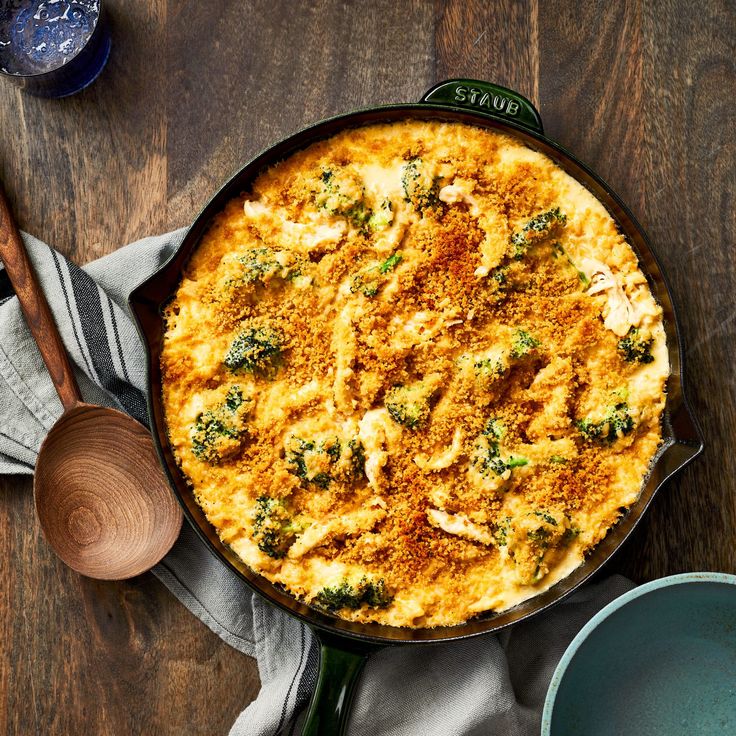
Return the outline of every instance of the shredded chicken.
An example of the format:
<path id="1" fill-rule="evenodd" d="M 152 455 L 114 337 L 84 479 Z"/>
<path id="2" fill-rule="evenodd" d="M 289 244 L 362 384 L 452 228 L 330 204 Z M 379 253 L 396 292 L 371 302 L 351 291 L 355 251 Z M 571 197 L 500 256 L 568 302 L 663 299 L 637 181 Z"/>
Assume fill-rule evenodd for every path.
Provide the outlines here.
<path id="1" fill-rule="evenodd" d="M 427 518 L 432 525 L 442 529 L 449 534 L 462 537 L 488 545 L 493 544 L 493 538 L 490 532 L 486 528 L 472 522 L 468 517 L 461 513 L 455 514 L 454 515 L 442 510 L 432 508 L 427 511 Z"/>
<path id="2" fill-rule="evenodd" d="M 640 319 L 635 309 L 623 288 L 609 267 L 597 259 L 585 258 L 581 264 L 581 270 L 589 280 L 590 284 L 587 293 L 592 296 L 606 291 L 607 303 L 603 310 L 604 326 L 619 336 L 625 336 L 631 327 L 639 324 Z"/>

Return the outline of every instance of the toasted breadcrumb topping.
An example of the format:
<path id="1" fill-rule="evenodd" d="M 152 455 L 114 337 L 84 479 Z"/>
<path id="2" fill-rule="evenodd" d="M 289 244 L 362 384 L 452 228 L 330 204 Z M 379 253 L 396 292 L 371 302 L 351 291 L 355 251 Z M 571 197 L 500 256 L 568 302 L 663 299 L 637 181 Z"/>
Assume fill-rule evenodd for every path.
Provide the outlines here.
<path id="1" fill-rule="evenodd" d="M 660 424 L 669 369 L 661 313 L 633 252 L 603 205 L 552 161 L 508 136 L 462 124 L 408 120 L 348 130 L 299 152 L 261 174 L 249 192 L 230 202 L 214 220 L 188 265 L 168 310 L 162 355 L 163 397 L 171 446 L 211 524 L 250 567 L 312 605 L 345 618 L 414 628 L 457 624 L 483 612 L 503 610 L 538 593 L 569 574 L 635 500 L 661 440 Z"/>

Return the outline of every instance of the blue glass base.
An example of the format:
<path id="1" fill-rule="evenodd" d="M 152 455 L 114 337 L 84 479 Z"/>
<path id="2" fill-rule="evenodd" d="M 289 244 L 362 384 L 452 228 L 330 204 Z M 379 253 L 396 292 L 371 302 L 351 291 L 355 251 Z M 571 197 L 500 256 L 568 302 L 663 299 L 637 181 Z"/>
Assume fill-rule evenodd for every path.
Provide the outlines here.
<path id="1" fill-rule="evenodd" d="M 70 18 L 51 17 L 44 2 L 36 3 L 39 7 L 33 15 L 16 16 L 14 25 L 4 29 L 2 35 L 11 39 L 11 43 L 5 42 L 2 57 L 2 72 L 0 76 L 20 86 L 28 93 L 36 96 L 52 98 L 65 97 L 76 93 L 88 86 L 98 77 L 108 60 L 111 49 L 111 36 L 106 14 L 98 1 L 88 0 L 94 6 L 86 16 L 77 3 L 71 11 L 79 14 Z M 8 21 L 13 19 L 0 17 L 0 21 Z M 72 53 L 63 54 L 70 49 Z"/>

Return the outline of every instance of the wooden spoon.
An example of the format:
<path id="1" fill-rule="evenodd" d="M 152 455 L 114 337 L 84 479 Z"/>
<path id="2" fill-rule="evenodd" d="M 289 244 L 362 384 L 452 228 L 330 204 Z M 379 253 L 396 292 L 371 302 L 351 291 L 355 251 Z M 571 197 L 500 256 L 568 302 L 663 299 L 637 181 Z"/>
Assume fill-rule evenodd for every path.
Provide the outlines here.
<path id="1" fill-rule="evenodd" d="M 0 189 L 0 255 L 25 317 L 64 408 L 64 413 L 52 428 L 40 448 L 34 480 L 34 496 L 37 514 L 46 540 L 63 562 L 80 573 L 97 579 L 122 580 L 141 574 L 160 561 L 177 539 L 182 523 L 182 512 L 163 475 L 149 432 L 124 412 L 83 403 L 69 359 L 12 217 L 7 201 Z"/>

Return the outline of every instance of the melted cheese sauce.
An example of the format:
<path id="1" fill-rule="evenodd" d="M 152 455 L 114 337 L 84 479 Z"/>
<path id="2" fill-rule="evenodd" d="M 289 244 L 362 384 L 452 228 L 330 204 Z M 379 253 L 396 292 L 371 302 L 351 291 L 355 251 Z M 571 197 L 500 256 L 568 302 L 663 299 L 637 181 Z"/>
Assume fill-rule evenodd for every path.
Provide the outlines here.
<path id="1" fill-rule="evenodd" d="M 669 369 L 661 314 L 632 251 L 607 211 L 588 191 L 545 157 L 510 137 L 460 124 L 408 121 L 349 130 L 298 153 L 260 175 L 250 192 L 231 202 L 215 220 L 191 260 L 169 309 L 162 356 L 163 396 L 171 446 L 211 524 L 250 567 L 303 600 L 348 619 L 411 627 L 458 624 L 481 612 L 503 610 L 539 593 L 570 573 L 634 501 L 661 440 L 660 424 Z"/>

